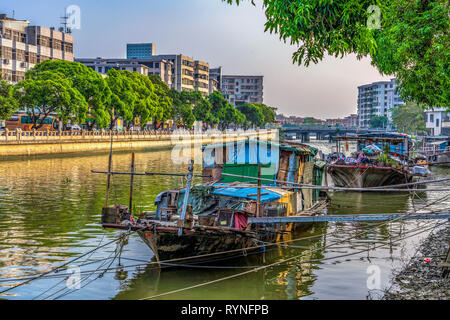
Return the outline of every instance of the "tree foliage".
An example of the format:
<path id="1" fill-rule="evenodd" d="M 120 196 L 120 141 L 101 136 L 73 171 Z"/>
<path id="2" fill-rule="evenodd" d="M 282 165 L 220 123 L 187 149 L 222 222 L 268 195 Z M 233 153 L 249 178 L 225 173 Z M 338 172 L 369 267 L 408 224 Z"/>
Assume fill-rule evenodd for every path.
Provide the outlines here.
<path id="1" fill-rule="evenodd" d="M 255 104 L 261 111 L 264 117 L 263 122 L 265 124 L 272 123 L 276 122 L 276 112 L 277 108 L 268 106 L 264 104 L 260 103 L 256 103 L 258 104 Z"/>
<path id="2" fill-rule="evenodd" d="M 105 80 L 100 74 L 80 63 L 61 60 L 47 60 L 36 65 L 26 73 L 26 78 L 31 79 L 35 79 L 43 72 L 51 72 L 62 75 L 66 80 L 70 81 L 72 87 L 78 91 L 82 95 L 89 106 L 89 112 L 94 118 L 92 125 L 96 124 L 100 128 L 104 128 L 108 126 L 110 122 L 110 115 L 106 110 L 111 94 L 111 92 Z"/>
<path id="3" fill-rule="evenodd" d="M 11 116 L 13 112 L 17 110 L 18 106 L 18 101 L 15 99 L 14 94 L 14 89 L 13 85 L 5 81 L 0 79 L 0 119 L 7 119 Z"/>
<path id="4" fill-rule="evenodd" d="M 31 129 L 38 129 L 42 127 L 46 118 L 51 114 L 57 114 L 55 115 L 67 125 L 69 118 L 79 122 L 85 121 L 88 108 L 86 101 L 82 95 L 77 90 L 73 88 L 70 81 L 66 79 L 60 73 L 48 71 L 43 71 L 36 75 L 32 78 L 28 78 L 18 83 L 15 87 L 15 95 L 21 107 L 25 109 L 31 119 L 32 125 Z"/>
<path id="5" fill-rule="evenodd" d="M 237 108 L 245 117 L 247 121 L 258 127 L 262 126 L 264 123 L 264 115 L 260 109 L 261 108 L 259 108 L 253 104 L 246 103 L 241 105 L 237 106 Z"/>
<path id="6" fill-rule="evenodd" d="M 392 109 L 392 117 L 393 123 L 397 128 L 399 132 L 403 132 L 409 134 L 421 134 L 426 132 L 426 124 L 425 120 L 424 115 L 420 107 L 415 103 L 408 103 L 404 105 L 400 105 Z"/>
<path id="7" fill-rule="evenodd" d="M 425 107 L 442 107 L 449 108 L 449 34 L 450 16 L 449 2 L 445 0 L 375 0 L 262 0 L 266 16 L 265 31 L 278 34 L 282 40 L 298 47 L 293 54 L 293 62 L 307 66 L 312 62 L 319 63 L 326 54 L 338 57 L 353 53 L 359 58 L 370 55 L 373 64 L 383 74 L 394 75 L 401 83 L 399 89 L 404 101 L 412 100 Z M 221 0 L 230 3 L 240 3 L 244 0 Z M 379 26 L 373 22 L 379 19 Z"/>
<path id="8" fill-rule="evenodd" d="M 369 121 L 369 123 L 371 128 L 386 128 L 389 120 L 387 116 L 373 116 Z"/>
<path id="9" fill-rule="evenodd" d="M 158 112 L 157 112 L 154 120 L 155 122 L 160 121 L 164 122 L 168 119 L 173 118 L 173 111 L 172 104 L 173 106 L 173 101 L 170 95 L 170 89 L 164 81 L 162 81 L 160 77 L 156 75 L 149 75 L 149 77 L 154 86 L 156 95 L 158 100 L 157 102 L 158 108 Z"/>
<path id="10" fill-rule="evenodd" d="M 134 107 L 132 112 L 133 118 L 139 118 L 140 120 L 141 127 L 146 125 L 153 117 L 157 117 L 159 112 L 158 107 L 158 97 L 155 92 L 155 88 L 149 77 L 142 74 L 135 72 L 125 71 L 121 71 L 124 76 L 129 79 L 135 96 L 135 102 Z"/>
<path id="11" fill-rule="evenodd" d="M 132 121 L 134 108 L 137 98 L 130 79 L 120 71 L 114 69 L 110 69 L 107 73 L 106 83 L 111 91 L 111 96 L 106 104 L 106 108 L 111 117 L 115 116 L 111 120 L 111 124 L 120 117 L 126 121 Z"/>

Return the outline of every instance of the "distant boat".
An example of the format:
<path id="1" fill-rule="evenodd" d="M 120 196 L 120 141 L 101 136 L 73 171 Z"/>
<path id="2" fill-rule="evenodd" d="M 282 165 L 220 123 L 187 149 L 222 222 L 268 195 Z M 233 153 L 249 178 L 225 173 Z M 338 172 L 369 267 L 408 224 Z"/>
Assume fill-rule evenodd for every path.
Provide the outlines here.
<path id="1" fill-rule="evenodd" d="M 408 164 L 409 160 L 408 154 L 411 146 L 410 138 L 408 135 L 395 133 L 368 133 L 355 135 L 336 137 L 337 141 L 337 150 L 341 150 L 340 146 L 341 142 L 357 141 L 357 150 L 354 157 L 332 156 L 328 158 L 328 166 L 327 171 L 330 175 L 335 186 L 339 187 L 356 188 L 367 188 L 408 183 L 413 180 L 414 175 L 409 168 Z"/>

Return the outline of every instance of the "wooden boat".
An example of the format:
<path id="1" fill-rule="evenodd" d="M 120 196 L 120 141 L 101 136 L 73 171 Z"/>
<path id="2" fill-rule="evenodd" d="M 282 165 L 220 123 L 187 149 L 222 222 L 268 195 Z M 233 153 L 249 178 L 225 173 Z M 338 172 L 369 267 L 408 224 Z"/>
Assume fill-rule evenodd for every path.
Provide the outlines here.
<path id="1" fill-rule="evenodd" d="M 365 165 L 328 165 L 328 172 L 331 176 L 335 185 L 339 187 L 360 188 L 376 187 L 399 184 L 411 182 L 413 177 L 409 172 L 409 171 L 402 168 L 399 169 L 390 167 L 385 167 Z"/>
<path id="2" fill-rule="evenodd" d="M 330 161 L 327 170 L 333 181 L 334 185 L 338 187 L 359 188 L 366 188 L 408 183 L 412 181 L 414 176 L 409 168 L 409 159 L 408 155 L 411 144 L 407 135 L 394 133 L 369 133 L 354 135 L 337 137 L 337 147 L 340 152 L 341 148 L 340 145 L 342 141 L 357 141 L 357 150 L 354 158 L 341 158 L 336 161 Z M 385 154 L 385 159 L 390 165 L 386 163 L 382 163 L 377 159 L 379 154 Z M 372 146 L 376 151 L 371 155 L 364 152 L 373 151 L 366 149 Z"/>
<path id="3" fill-rule="evenodd" d="M 312 215 L 324 209 L 327 200 L 315 190 L 300 190 L 291 183 L 321 184 L 317 171 L 323 171 L 324 167 L 314 165 L 315 148 L 300 144 L 279 144 L 256 141 L 244 141 L 240 143 L 230 143 L 210 145 L 203 148 L 204 162 L 202 175 L 204 182 L 191 188 L 190 184 L 193 176 L 193 162 L 190 167 L 186 189 L 164 191 L 155 198 L 156 212 L 142 212 L 137 220 L 130 218 L 128 207 L 118 205 L 103 208 L 102 223 L 104 228 L 129 229 L 136 231 L 154 253 L 154 259 L 158 261 L 209 260 L 225 256 L 239 256 L 253 250 L 264 250 L 264 242 L 273 242 L 282 241 L 285 236 L 309 226 L 301 223 L 278 223 L 259 225 L 250 222 L 252 217 Z M 251 163 L 254 156 L 257 163 Z"/>
<path id="4" fill-rule="evenodd" d="M 448 137 L 442 136 L 437 137 L 424 137 L 422 149 L 418 153 L 426 159 L 427 159 L 428 163 L 433 166 L 444 167 L 450 167 L 450 150 Z"/>

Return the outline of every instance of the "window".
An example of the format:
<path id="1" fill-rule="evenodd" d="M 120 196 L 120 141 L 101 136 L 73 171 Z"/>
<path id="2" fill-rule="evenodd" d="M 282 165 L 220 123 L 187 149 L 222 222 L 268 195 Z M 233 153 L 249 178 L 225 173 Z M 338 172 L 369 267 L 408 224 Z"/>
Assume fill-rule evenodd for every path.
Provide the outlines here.
<path id="1" fill-rule="evenodd" d="M 436 127 L 439 127 L 439 118 L 436 118 Z"/>
<path id="2" fill-rule="evenodd" d="M 431 114 L 430 113 L 429 122 L 433 123 L 434 121 L 434 116 L 435 115 Z"/>

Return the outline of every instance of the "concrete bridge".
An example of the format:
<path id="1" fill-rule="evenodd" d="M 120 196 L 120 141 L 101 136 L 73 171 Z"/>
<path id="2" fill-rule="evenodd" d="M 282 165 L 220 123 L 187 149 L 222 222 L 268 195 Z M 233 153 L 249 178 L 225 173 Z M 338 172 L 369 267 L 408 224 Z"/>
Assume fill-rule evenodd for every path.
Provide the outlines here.
<path id="1" fill-rule="evenodd" d="M 362 129 L 358 128 L 338 127 L 286 127 L 281 129 L 288 137 L 296 135 L 296 139 L 300 140 L 303 142 L 310 142 L 310 134 L 315 134 L 317 140 L 324 140 L 333 141 L 334 137 L 338 135 L 342 135 L 350 133 L 375 133 L 386 132 L 386 129 Z"/>

